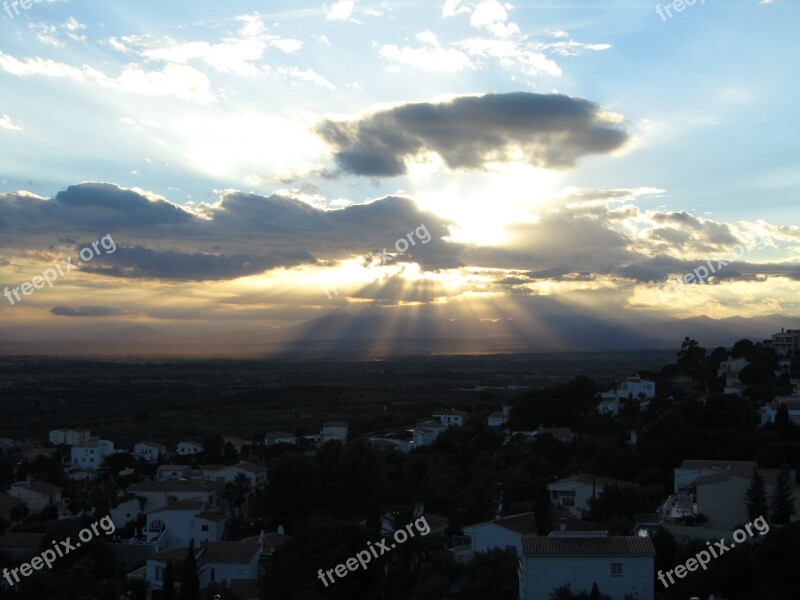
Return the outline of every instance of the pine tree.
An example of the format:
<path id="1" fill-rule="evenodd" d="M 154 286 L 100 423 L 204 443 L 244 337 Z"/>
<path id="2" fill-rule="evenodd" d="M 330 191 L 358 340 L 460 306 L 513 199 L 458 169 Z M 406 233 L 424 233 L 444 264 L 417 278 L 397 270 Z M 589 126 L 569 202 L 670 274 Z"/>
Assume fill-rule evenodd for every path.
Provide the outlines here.
<path id="1" fill-rule="evenodd" d="M 747 489 L 745 494 L 748 516 L 751 522 L 757 518 L 762 516 L 766 517 L 768 513 L 765 485 L 763 479 L 756 468 L 754 470 L 753 477 L 750 484 Z"/>
<path id="2" fill-rule="evenodd" d="M 544 483 L 540 487 L 534 499 L 534 517 L 538 536 L 546 536 L 552 531 L 553 509 L 548 488 Z"/>
<path id="3" fill-rule="evenodd" d="M 173 562 L 169 561 L 165 569 L 162 591 L 162 596 L 163 600 L 175 600 Z"/>
<path id="4" fill-rule="evenodd" d="M 197 563 L 194 550 L 194 545 L 192 541 L 189 549 L 187 557 L 184 561 L 183 567 L 182 578 L 180 585 L 179 594 L 180 600 L 200 600 L 200 590 L 199 579 L 197 569 Z"/>
<path id="5" fill-rule="evenodd" d="M 782 470 L 776 483 L 772 499 L 772 522 L 775 524 L 785 524 L 789 522 L 794 512 L 794 498 L 792 492 L 792 485 L 790 484 L 788 475 L 786 470 Z"/>

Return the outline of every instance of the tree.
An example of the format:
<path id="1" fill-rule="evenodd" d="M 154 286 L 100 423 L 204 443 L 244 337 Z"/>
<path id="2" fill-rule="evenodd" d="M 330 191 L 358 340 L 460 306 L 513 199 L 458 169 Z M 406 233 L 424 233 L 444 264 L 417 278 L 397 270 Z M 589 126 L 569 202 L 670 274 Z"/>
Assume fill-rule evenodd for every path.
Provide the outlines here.
<path id="1" fill-rule="evenodd" d="M 548 488 L 544 483 L 539 488 L 534 499 L 534 517 L 538 536 L 547 536 L 552 531 L 553 513 L 553 509 Z"/>
<path id="2" fill-rule="evenodd" d="M 752 357 L 755 351 L 755 345 L 751 340 L 743 339 L 738 341 L 733 345 L 732 352 L 733 358 L 743 357 L 749 361 Z"/>
<path id="3" fill-rule="evenodd" d="M 786 469 L 782 469 L 776 483 L 772 499 L 772 522 L 775 524 L 787 524 L 794 513 L 794 499 L 792 491 L 793 488 L 789 480 L 788 474 Z"/>
<path id="4" fill-rule="evenodd" d="M 222 436 L 218 434 L 212 434 L 212 435 L 205 437 L 202 441 L 206 459 L 209 460 L 216 460 L 222 458 L 224 443 Z"/>
<path id="5" fill-rule="evenodd" d="M 748 518 L 752 521 L 757 518 L 768 515 L 765 485 L 763 480 L 757 469 L 754 469 L 754 473 L 751 482 L 746 491 L 745 496 L 748 514 Z"/>
<path id="6" fill-rule="evenodd" d="M 174 569 L 172 561 L 168 561 L 165 569 L 161 599 L 165 600 L 175 600 L 174 579 Z"/>
<path id="7" fill-rule="evenodd" d="M 682 373 L 695 379 L 702 370 L 706 352 L 704 348 L 700 347 L 698 341 L 686 336 L 677 355 L 678 356 L 677 365 Z"/>
<path id="8" fill-rule="evenodd" d="M 780 436 L 782 440 L 786 440 L 790 439 L 792 433 L 793 427 L 788 410 L 785 404 L 780 404 L 777 410 L 774 422 L 774 430 Z"/>
<path id="9" fill-rule="evenodd" d="M 187 557 L 184 561 L 183 566 L 182 577 L 179 590 L 179 596 L 180 600 L 200 600 L 200 587 L 195 554 L 193 542 L 191 542 Z"/>
<path id="10" fill-rule="evenodd" d="M 739 380 L 746 385 L 769 383 L 775 379 L 775 374 L 773 369 L 766 365 L 757 363 L 753 363 L 742 368 L 738 375 Z"/>

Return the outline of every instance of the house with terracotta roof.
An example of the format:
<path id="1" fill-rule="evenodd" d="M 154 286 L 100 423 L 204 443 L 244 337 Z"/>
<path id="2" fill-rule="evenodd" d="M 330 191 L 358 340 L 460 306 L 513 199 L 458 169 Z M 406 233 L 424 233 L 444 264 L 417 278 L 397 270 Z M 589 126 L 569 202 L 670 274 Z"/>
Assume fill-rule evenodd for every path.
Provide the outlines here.
<path id="1" fill-rule="evenodd" d="M 250 539 L 236 542 L 223 541 L 205 542 L 202 547 L 201 564 L 199 571 L 201 590 L 211 583 L 228 583 L 235 579 L 254 579 L 258 577 L 259 567 L 262 551 L 262 544 L 257 540 Z"/>
<path id="2" fill-rule="evenodd" d="M 560 507 L 568 511 L 574 516 L 580 518 L 590 510 L 590 500 L 597 497 L 602 493 L 606 486 L 620 488 L 630 487 L 639 488 L 638 484 L 620 480 L 588 474 L 579 474 L 547 484 L 553 505 Z"/>
<path id="3" fill-rule="evenodd" d="M 642 600 L 652 600 L 654 596 L 654 561 L 656 553 L 651 538 L 634 536 L 611 536 L 595 533 L 587 536 L 570 535 L 528 536 L 523 539 L 523 551 L 518 572 L 520 600 L 549 600 L 553 590 L 562 586 L 569 585 L 573 593 L 590 592 L 595 582 L 601 593 L 609 595 L 613 600 L 623 600 L 627 597 Z"/>
<path id="4" fill-rule="evenodd" d="M 10 495 L 20 499 L 28 506 L 30 513 L 38 513 L 48 506 L 52 505 L 59 506 L 62 499 L 62 488 L 39 480 L 33 481 L 25 481 L 13 483 L 8 493 Z"/>
<path id="5" fill-rule="evenodd" d="M 481 523 L 462 527 L 463 535 L 453 537 L 453 553 L 455 558 L 463 563 L 471 559 L 475 552 L 484 552 L 491 549 L 509 549 L 513 548 L 517 555 L 521 557 L 523 550 L 523 537 L 539 534 L 534 511 L 499 518 Z M 552 530 L 559 530 L 584 531 L 589 527 L 586 523 L 574 517 L 564 509 L 553 507 Z"/>

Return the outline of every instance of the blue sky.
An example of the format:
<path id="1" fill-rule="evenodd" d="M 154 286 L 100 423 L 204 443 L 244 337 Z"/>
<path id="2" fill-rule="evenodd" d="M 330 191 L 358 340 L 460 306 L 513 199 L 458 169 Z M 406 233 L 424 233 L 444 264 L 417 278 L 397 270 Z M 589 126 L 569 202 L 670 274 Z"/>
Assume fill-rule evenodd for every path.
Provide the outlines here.
<path id="1" fill-rule="evenodd" d="M 800 60 L 799 4 L 785 0 L 700 0 L 664 21 L 651 1 L 628 0 L 500 3 L 495 0 L 376 2 L 92 2 L 46 0 L 25 9 L 4 3 L 0 25 L 0 225 L 7 231 L 1 284 L 16 285 L 42 270 L 42 260 L 115 231 L 122 250 L 106 266 L 87 271 L 4 312 L 40 323 L 54 321 L 53 306 L 113 306 L 123 320 L 179 327 L 214 321 L 221 304 L 248 305 L 275 327 L 300 322 L 332 308 L 320 287 L 338 285 L 337 309 L 451 306 L 455 312 L 495 316 L 508 298 L 555 296 L 568 305 L 642 314 L 797 314 L 799 151 L 796 122 L 800 91 L 794 73 Z M 723 277 L 667 306 L 653 294 L 655 287 L 699 261 L 758 240 L 760 248 Z M 248 260 L 264 269 L 232 268 L 228 277 L 145 269 L 134 252 L 168 252 L 159 259 L 212 255 L 224 263 Z M 410 256 L 365 272 L 357 266 L 371 252 L 391 244 L 425 219 L 436 232 L 427 256 Z M 92 205 L 95 217 L 128 197 L 121 190 L 133 190 L 143 205 L 114 206 L 117 221 L 103 220 L 106 230 L 90 230 L 70 217 L 30 226 L 30 211 Z M 188 235 L 141 216 L 161 203 L 179 207 L 204 228 Z M 235 208 L 242 223 L 264 222 L 286 235 L 264 251 L 232 225 Z M 122 280 L 147 282 L 137 309 L 124 305 L 118 293 Z M 169 311 L 162 293 L 178 283 L 189 302 L 186 314 Z M 338 228 L 340 236 L 308 234 L 299 214 Z M 554 131 L 530 123 L 547 105 L 560 115 Z M 262 286 L 286 291 L 286 298 L 261 297 Z M 242 311 L 235 327 L 250 327 L 253 313 Z M 512 107 L 508 130 L 491 128 Z M 368 213 L 396 215 L 378 227 Z M 212 278 L 217 289 L 207 295 L 199 286 Z M 459 139 L 448 158 L 446 140 Z"/>

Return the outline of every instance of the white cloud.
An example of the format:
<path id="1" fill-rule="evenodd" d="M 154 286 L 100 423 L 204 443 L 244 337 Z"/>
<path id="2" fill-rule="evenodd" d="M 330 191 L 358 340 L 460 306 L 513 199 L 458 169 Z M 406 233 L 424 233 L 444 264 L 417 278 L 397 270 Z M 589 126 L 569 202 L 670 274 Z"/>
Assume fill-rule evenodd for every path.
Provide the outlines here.
<path id="1" fill-rule="evenodd" d="M 37 39 L 42 43 L 56 47 L 62 47 L 66 44 L 58 38 L 58 28 L 54 25 L 50 25 L 43 23 L 29 23 L 28 25 L 29 29 L 35 33 Z"/>
<path id="2" fill-rule="evenodd" d="M 312 69 L 306 69 L 302 70 L 293 66 L 282 66 L 275 69 L 278 74 L 286 76 L 292 79 L 308 82 L 335 91 L 336 87 L 329 80 Z M 265 71 L 269 74 L 272 70 L 266 66 Z"/>
<path id="3" fill-rule="evenodd" d="M 210 82 L 204 74 L 186 65 L 169 64 L 159 71 L 146 71 L 139 65 L 133 64 L 126 66 L 116 79 L 86 65 L 81 68 L 39 57 L 20 60 L 0 51 L 0 70 L 19 77 L 40 76 L 54 78 L 65 78 L 77 82 L 94 84 L 119 91 L 140 95 L 157 97 L 172 96 L 186 100 L 207 103 L 214 99 Z"/>
<path id="4" fill-rule="evenodd" d="M 327 9 L 326 19 L 331 20 L 350 20 L 355 7 L 355 0 L 339 0 Z"/>
<path id="5" fill-rule="evenodd" d="M 446 49 L 439 46 L 428 46 L 419 48 L 403 47 L 391 44 L 382 46 L 380 52 L 381 56 L 399 63 L 405 64 L 422 69 L 434 71 L 447 71 L 452 72 L 459 71 L 472 66 L 469 57 L 464 52 L 454 49 Z"/>
<path id="6" fill-rule="evenodd" d="M 23 128 L 21 124 L 17 124 L 13 122 L 9 115 L 5 114 L 0 117 L 0 129 L 4 129 L 14 131 L 21 131 Z"/>
<path id="7" fill-rule="evenodd" d="M 442 8 L 441 16 L 444 18 L 451 17 L 464 13 L 468 13 L 472 11 L 470 7 L 460 5 L 461 0 L 446 0 L 446 1 Z"/>
<path id="8" fill-rule="evenodd" d="M 508 68 L 513 67 L 517 68 L 523 73 L 530 76 L 542 74 L 542 73 L 557 76 L 562 75 L 562 70 L 557 64 L 538 49 L 536 44 L 526 43 L 519 43 L 509 40 L 497 40 L 481 38 L 469 38 L 455 43 L 460 47 L 471 57 L 497 60 L 501 66 Z"/>
<path id="9" fill-rule="evenodd" d="M 496 0 L 481 0 L 480 4 L 476 7 L 470 19 L 470 26 L 480 29 L 484 29 L 496 36 L 506 38 L 520 32 L 519 28 L 514 22 L 508 22 L 508 13 L 507 8 L 511 8 L 511 4 L 503 4 Z"/>
<path id="10" fill-rule="evenodd" d="M 119 52 L 133 52 L 145 58 L 171 63 L 184 64 L 194 60 L 202 61 L 219 72 L 232 74 L 245 77 L 258 75 L 259 69 L 254 63 L 260 60 L 268 47 L 273 47 L 285 53 L 294 53 L 302 47 L 302 42 L 296 39 L 283 37 L 266 33 L 267 28 L 259 14 L 237 16 L 236 21 L 242 24 L 238 32 L 238 37 L 228 37 L 215 44 L 205 41 L 178 41 L 168 37 L 158 39 L 148 35 L 115 37 L 109 38 L 106 43 Z"/>

